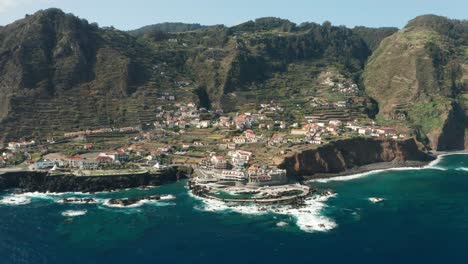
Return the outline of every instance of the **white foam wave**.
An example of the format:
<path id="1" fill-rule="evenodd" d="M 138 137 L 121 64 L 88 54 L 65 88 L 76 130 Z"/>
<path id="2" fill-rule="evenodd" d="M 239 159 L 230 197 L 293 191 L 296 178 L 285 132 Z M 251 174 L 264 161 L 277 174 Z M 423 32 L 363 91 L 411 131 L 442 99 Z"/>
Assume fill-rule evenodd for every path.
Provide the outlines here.
<path id="1" fill-rule="evenodd" d="M 0 204 L 7 205 L 23 205 L 31 203 L 31 199 L 26 197 L 6 196 L 8 197 L 5 197 L 0 200 Z"/>
<path id="2" fill-rule="evenodd" d="M 314 182 L 325 183 L 333 181 L 347 181 L 361 178 L 376 174 L 387 171 L 394 171 L 417 170 L 424 170 L 428 169 L 445 171 L 449 169 L 438 166 L 437 165 L 445 156 L 458 155 L 468 155 L 468 152 L 456 152 L 452 153 L 447 153 L 438 155 L 436 159 L 425 166 L 421 167 L 401 167 L 385 169 L 379 169 L 366 172 L 349 175 L 328 178 L 312 179 L 306 182 Z M 462 170 L 467 171 L 467 168 L 459 168 L 455 170 Z"/>
<path id="3" fill-rule="evenodd" d="M 307 207 L 304 209 L 292 209 L 287 213 L 292 215 L 298 220 L 296 222 L 300 229 L 307 232 L 320 231 L 327 231 L 336 228 L 337 224 L 332 220 L 320 214 L 322 210 L 326 205 L 319 202 L 312 203 L 314 202 L 306 200 Z"/>
<path id="4" fill-rule="evenodd" d="M 22 193 L 14 194 L 14 196 L 19 197 L 31 198 L 40 199 L 54 199 L 62 194 L 53 193 L 49 193 L 33 192 L 28 192 L 26 193 Z"/>
<path id="5" fill-rule="evenodd" d="M 420 170 L 424 168 L 425 167 L 397 167 L 399 168 L 380 169 L 367 172 L 360 173 L 349 175 L 341 176 L 326 178 L 313 179 L 306 181 L 309 182 L 314 182 L 325 183 L 333 181 L 347 181 L 361 178 L 376 174 L 387 171 L 395 171 L 416 170 Z"/>
<path id="6" fill-rule="evenodd" d="M 277 223 L 276 226 L 281 227 L 289 226 L 288 225 L 288 223 L 283 221 L 281 221 Z"/>
<path id="7" fill-rule="evenodd" d="M 163 195 L 159 198 L 162 200 L 172 200 L 176 199 L 176 196 L 174 195 L 168 194 L 170 195 Z"/>
<path id="8" fill-rule="evenodd" d="M 62 212 L 62 215 L 68 217 L 73 217 L 85 215 L 87 212 L 87 210 L 69 210 Z"/>
<path id="9" fill-rule="evenodd" d="M 384 201 L 385 200 L 384 198 L 374 197 L 369 197 L 368 200 L 373 203 L 379 203 Z"/>
<path id="10" fill-rule="evenodd" d="M 306 232 L 325 231 L 331 230 L 338 225 L 331 219 L 322 215 L 322 210 L 327 206 L 324 202 L 334 195 L 330 195 L 325 197 L 320 197 L 316 196 L 305 199 L 305 204 L 299 208 L 295 208 L 290 205 L 277 205 L 243 204 L 227 203 L 220 201 L 198 197 L 189 192 L 191 196 L 203 202 L 202 206 L 195 207 L 197 210 L 215 212 L 232 212 L 253 215 L 274 214 L 289 215 L 293 217 L 296 221 L 297 226 L 302 230 Z"/>
<path id="11" fill-rule="evenodd" d="M 453 153 L 449 153 L 439 154 L 436 159 L 430 162 L 425 168 L 429 168 L 438 167 L 436 166 L 444 157 L 454 155 L 468 155 L 468 152 L 451 152 Z"/>
<path id="12" fill-rule="evenodd" d="M 24 197 L 36 199 L 40 199 L 55 200 L 62 197 L 70 195 L 82 196 L 89 195 L 89 194 L 82 193 L 78 192 L 67 192 L 63 193 L 45 192 L 24 192 L 26 193 L 21 193 L 13 194 L 14 196 L 19 197 Z"/>
<path id="13" fill-rule="evenodd" d="M 428 170 L 428 169 L 445 171 L 449 169 L 441 167 L 440 166 L 436 166 L 441 160 L 440 156 L 461 155 L 461 152 L 456 154 L 444 154 L 439 156 L 438 158 L 427 165 L 422 167 L 400 167 L 385 169 L 379 169 L 366 172 L 349 175 L 341 176 L 327 178 L 311 179 L 306 182 L 314 182 L 325 183 L 333 181 L 347 181 L 361 178 L 387 171 L 395 171 L 418 170 Z M 455 170 L 466 170 L 466 168 L 459 168 Z"/>

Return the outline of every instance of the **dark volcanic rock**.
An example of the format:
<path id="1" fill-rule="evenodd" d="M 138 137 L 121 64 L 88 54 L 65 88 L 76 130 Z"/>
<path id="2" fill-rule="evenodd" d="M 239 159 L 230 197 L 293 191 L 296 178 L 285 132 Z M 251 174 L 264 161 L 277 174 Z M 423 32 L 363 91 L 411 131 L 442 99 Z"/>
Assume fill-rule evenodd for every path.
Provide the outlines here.
<path id="1" fill-rule="evenodd" d="M 171 182 L 175 182 L 185 175 L 176 169 L 172 169 L 160 174 L 134 174 L 115 176 L 94 176 L 90 177 L 65 175 L 61 176 L 48 176 L 47 173 L 37 172 L 19 172 L 0 174 L 0 190 L 16 188 L 19 188 L 27 192 L 89 192 L 89 193 L 105 191 L 111 191 L 120 189 L 141 187 L 142 186 L 156 186 Z"/>
<path id="2" fill-rule="evenodd" d="M 287 170 L 289 176 L 301 176 L 325 173 L 340 173 L 356 167 L 368 165 L 373 163 L 390 162 L 421 161 L 429 161 L 434 159 L 419 149 L 414 139 L 400 140 L 363 138 L 353 138 L 355 139 L 341 140 L 323 146 L 316 149 L 308 149 L 285 158 L 281 166 Z"/>
<path id="3" fill-rule="evenodd" d="M 108 202 L 109 206 L 110 205 L 129 206 L 137 203 L 143 200 L 157 201 L 161 199 L 161 197 L 159 196 L 147 196 L 143 197 L 135 197 L 131 198 L 115 199 L 110 199 Z"/>
<path id="4" fill-rule="evenodd" d="M 59 201 L 62 203 L 77 203 L 90 204 L 98 202 L 93 198 L 65 198 Z"/>

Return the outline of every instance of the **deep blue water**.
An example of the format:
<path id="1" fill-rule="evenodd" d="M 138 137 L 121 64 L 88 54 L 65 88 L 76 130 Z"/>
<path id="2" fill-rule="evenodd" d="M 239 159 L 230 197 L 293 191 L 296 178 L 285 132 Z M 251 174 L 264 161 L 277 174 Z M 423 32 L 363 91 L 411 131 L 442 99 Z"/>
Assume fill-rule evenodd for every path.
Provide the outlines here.
<path id="1" fill-rule="evenodd" d="M 295 223 L 294 217 L 274 214 L 254 215 L 231 212 L 210 212 L 202 210 L 204 203 L 188 195 L 184 182 L 159 187 L 150 191 L 130 190 L 107 194 L 96 194 L 96 198 L 125 197 L 153 194 L 174 194 L 176 199 L 129 209 L 109 208 L 101 204 L 93 205 L 73 205 L 56 203 L 57 197 L 33 197 L 30 203 L 22 205 L 0 205 L 0 263 L 208 263 L 422 263 L 468 263 L 468 171 L 468 155 L 453 155 L 444 157 L 435 167 L 419 170 L 387 171 L 352 180 L 312 184 L 325 188 L 333 188 L 339 195 L 328 200 L 321 214 L 337 224 L 336 228 L 326 232 L 303 232 Z M 88 210 L 84 216 L 64 217 L 61 213 L 67 210 Z M 382 203 L 374 204 L 369 202 L 368 197 L 381 197 L 386 200 Z M 279 221 L 290 223 L 287 227 L 277 227 Z M 4 197 L 12 194 L 2 193 Z"/>

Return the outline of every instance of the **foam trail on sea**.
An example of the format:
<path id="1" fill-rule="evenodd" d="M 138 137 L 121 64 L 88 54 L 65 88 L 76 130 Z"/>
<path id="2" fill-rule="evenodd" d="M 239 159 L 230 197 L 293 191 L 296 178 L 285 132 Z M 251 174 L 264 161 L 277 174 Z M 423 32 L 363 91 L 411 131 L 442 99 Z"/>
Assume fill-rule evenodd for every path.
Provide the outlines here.
<path id="1" fill-rule="evenodd" d="M 87 210 L 69 210 L 62 212 L 62 215 L 68 217 L 73 217 L 85 215 L 87 212 Z"/>
<path id="2" fill-rule="evenodd" d="M 17 197 L 13 195 L 11 196 L 7 196 L 0 199 L 0 204 L 3 205 L 23 205 L 31 203 L 31 199 L 27 197 Z"/>
<path id="3" fill-rule="evenodd" d="M 250 205 L 231 203 L 227 203 L 220 201 L 198 197 L 189 192 L 189 195 L 203 202 L 202 206 L 197 206 L 194 208 L 201 211 L 218 212 L 233 212 L 242 214 L 257 215 L 272 214 L 291 215 L 296 221 L 296 225 L 302 230 L 306 232 L 327 231 L 337 227 L 337 224 L 331 219 L 322 215 L 322 210 L 327 206 L 325 203 L 329 198 L 335 196 L 317 196 L 306 198 L 302 207 L 296 208 L 290 205 L 271 205 L 249 204 Z"/>

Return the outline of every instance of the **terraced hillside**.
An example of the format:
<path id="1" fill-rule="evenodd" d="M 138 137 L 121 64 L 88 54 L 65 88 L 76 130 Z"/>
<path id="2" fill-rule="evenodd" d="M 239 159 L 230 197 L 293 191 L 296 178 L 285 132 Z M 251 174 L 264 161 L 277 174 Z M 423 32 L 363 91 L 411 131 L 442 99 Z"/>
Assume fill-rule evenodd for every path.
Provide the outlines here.
<path id="1" fill-rule="evenodd" d="M 194 100 L 193 87 L 181 87 L 173 82 L 184 79 L 182 75 L 183 67 L 176 67 L 177 61 L 170 52 L 164 52 L 153 50 L 145 44 L 125 33 L 111 28 L 99 28 L 95 25 L 56 9 L 49 9 L 32 15 L 0 29 L 0 141 L 25 137 L 47 136 L 61 134 L 65 131 L 71 131 L 95 127 L 138 125 L 152 120 L 158 106 L 167 103 L 157 99 L 163 94 L 167 93 L 186 100 Z"/>
<path id="2" fill-rule="evenodd" d="M 0 141 L 61 135 L 65 132 L 100 127 L 114 127 L 152 123 L 160 106 L 184 102 L 195 102 L 201 107 L 228 112 L 258 108 L 259 104 L 274 101 L 280 103 L 288 121 L 298 120 L 308 115 L 316 115 L 323 119 L 338 118 L 346 120 L 366 115 L 373 117 L 380 111 L 377 117 L 382 122 L 406 128 L 417 135 L 420 141 L 435 149 L 464 148 L 466 124 L 464 110 L 468 111 L 467 79 L 468 57 L 466 22 L 431 16 L 417 18 L 397 33 L 395 28 L 374 29 L 359 27 L 353 29 L 333 26 L 328 22 L 322 24 L 308 23 L 297 25 L 287 20 L 269 17 L 247 22 L 233 27 L 174 24 L 153 25 L 129 32 L 120 31 L 113 28 L 100 28 L 94 24 L 57 9 L 51 9 L 38 12 L 4 27 L 0 27 Z M 331 71 L 358 85 L 360 89 L 351 95 L 337 92 L 319 80 L 319 75 Z M 334 111 L 315 103 L 317 99 L 330 102 L 344 102 L 351 105 Z M 175 100 L 160 99 L 171 95 Z"/>
<path id="3" fill-rule="evenodd" d="M 222 26 L 204 27 L 189 27 L 183 32 L 164 32 L 164 27 L 152 27 L 140 29 L 137 37 L 112 28 L 102 28 L 57 9 L 50 9 L 39 12 L 0 29 L 0 140 L 53 135 L 59 135 L 64 132 L 96 127 L 136 125 L 152 121 L 159 106 L 166 103 L 157 99 L 164 94 L 176 95 L 177 101 L 198 101 L 202 106 L 235 111 L 239 102 L 232 100 L 232 94 L 252 91 L 256 98 L 262 98 L 262 94 L 271 99 L 281 94 L 280 79 L 287 80 L 289 73 L 294 73 L 295 86 L 307 86 L 311 78 L 306 72 L 315 71 L 316 66 L 307 66 L 323 61 L 325 65 L 337 65 L 347 72 L 361 71 L 369 52 L 366 44 L 348 29 L 329 25 L 307 24 L 300 27 L 286 20 L 271 18 L 258 19 L 232 28 Z"/>

